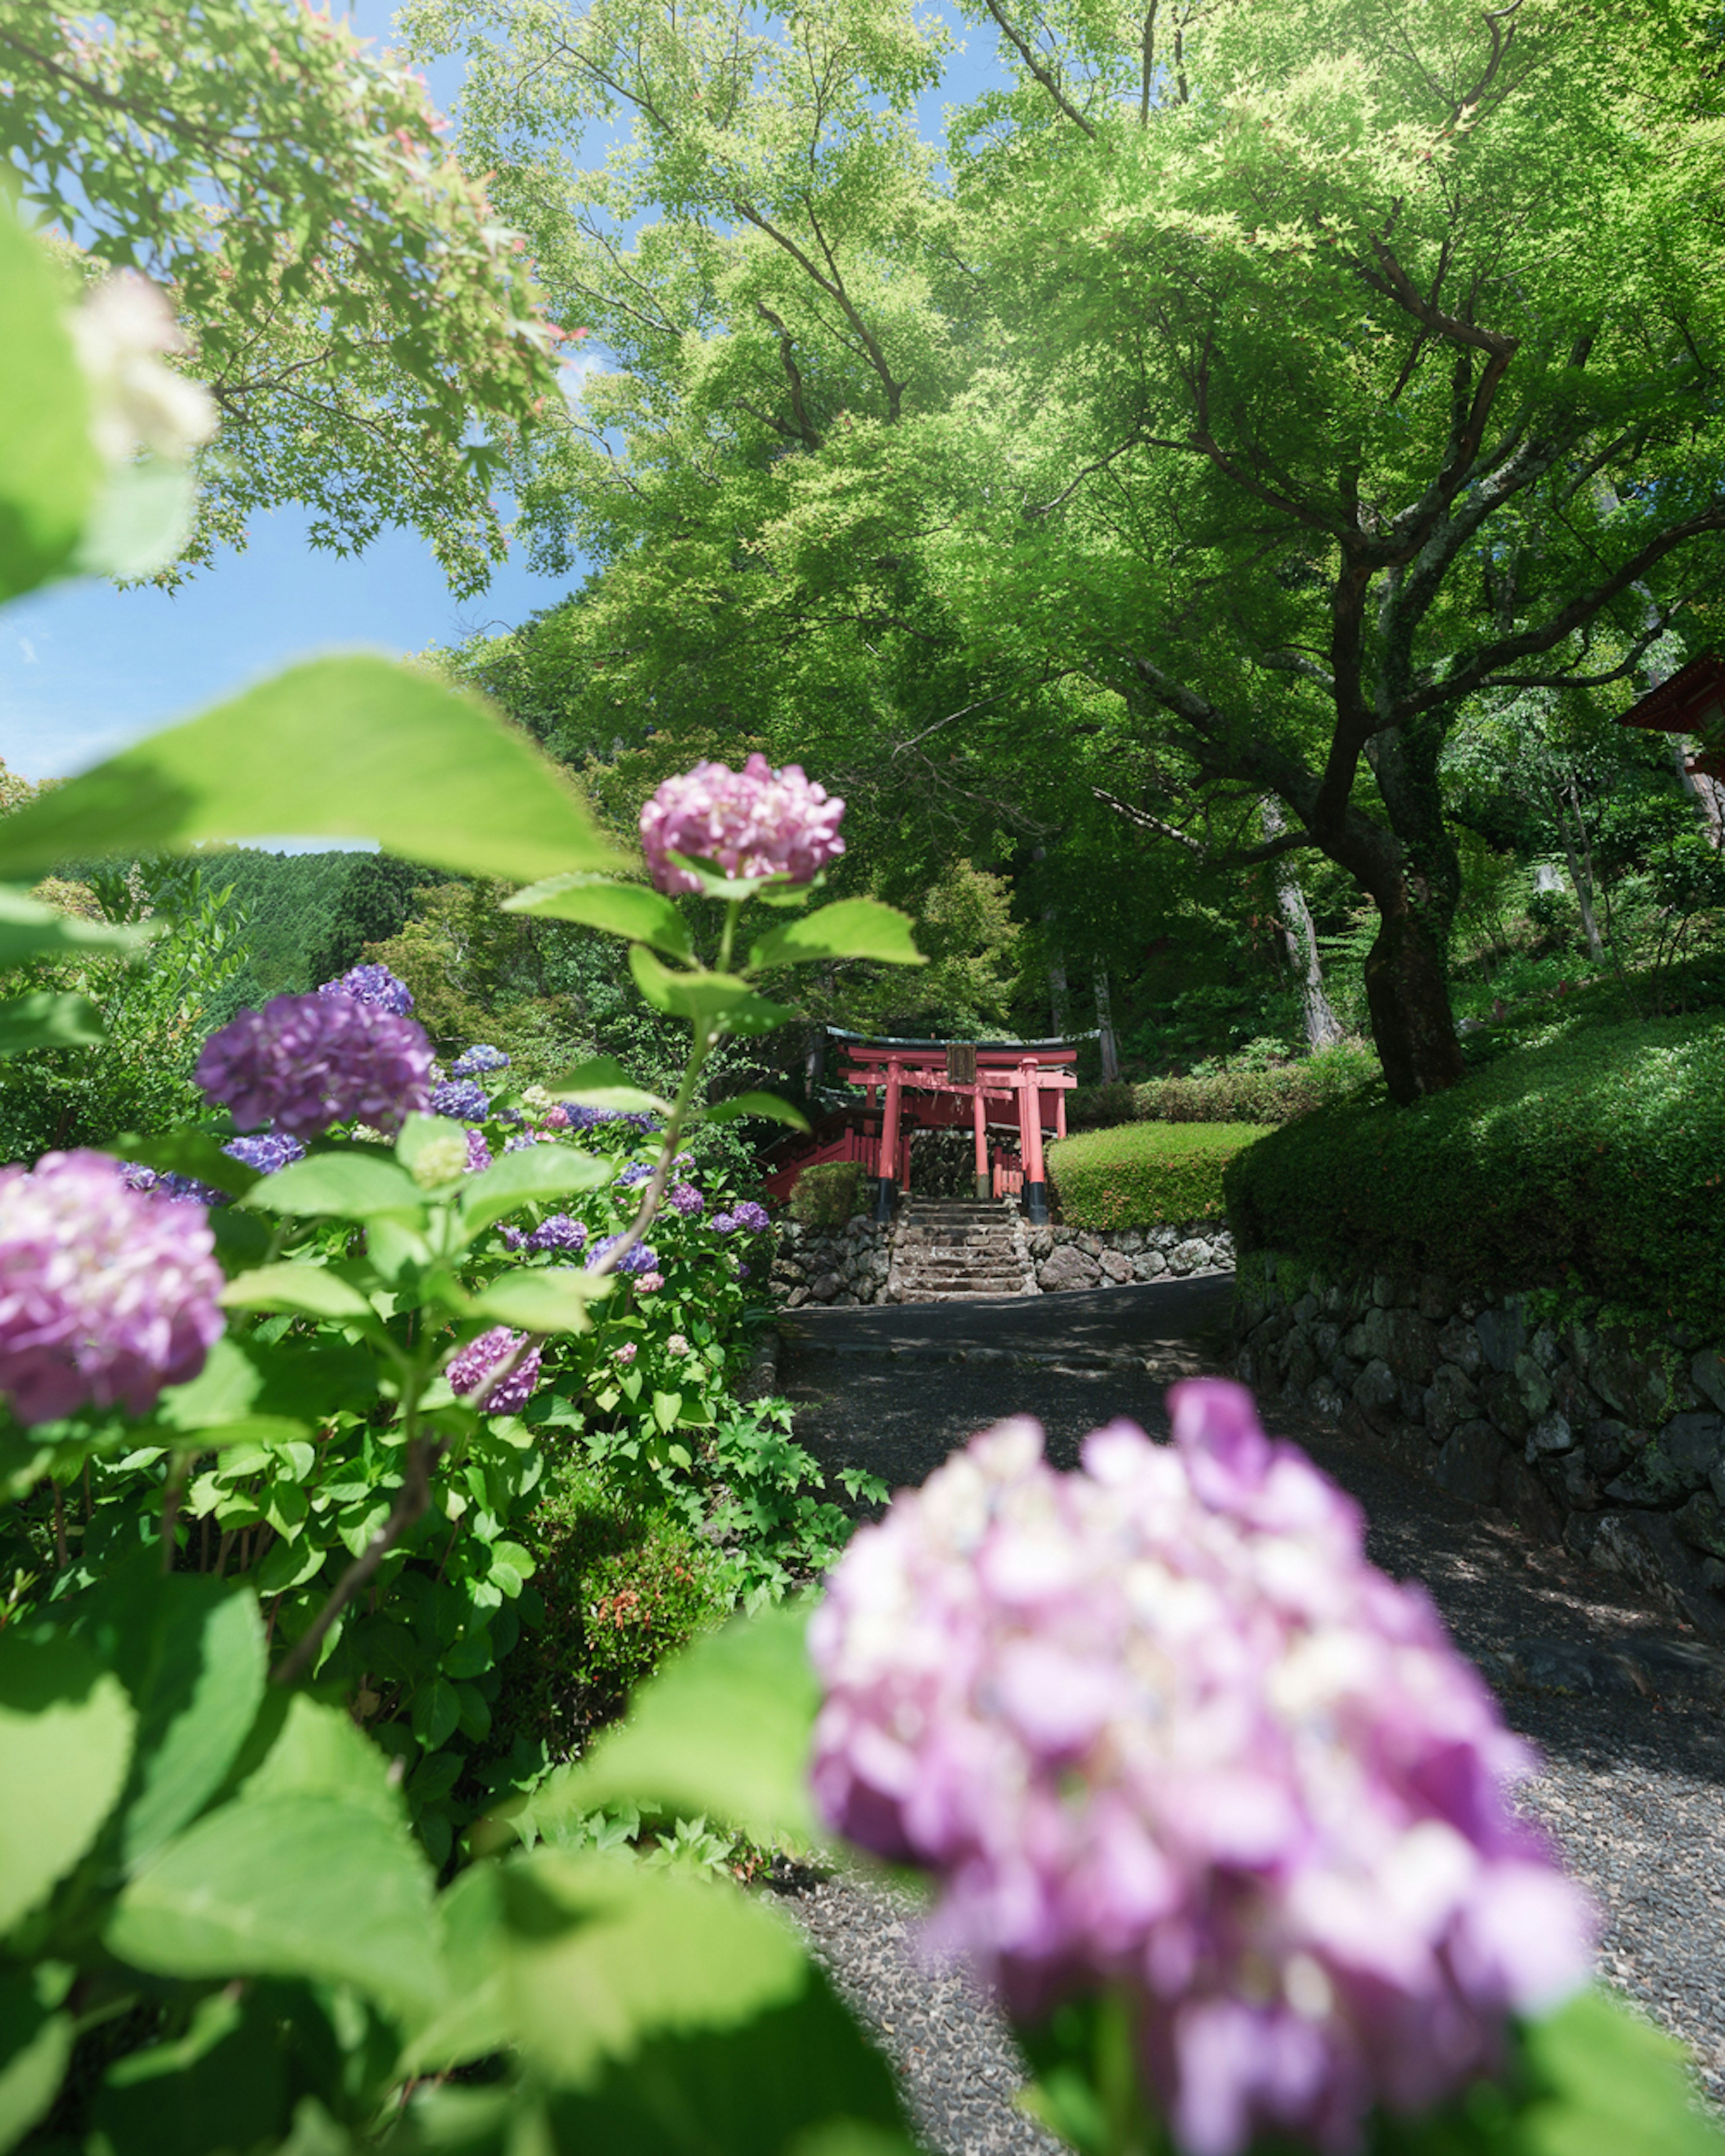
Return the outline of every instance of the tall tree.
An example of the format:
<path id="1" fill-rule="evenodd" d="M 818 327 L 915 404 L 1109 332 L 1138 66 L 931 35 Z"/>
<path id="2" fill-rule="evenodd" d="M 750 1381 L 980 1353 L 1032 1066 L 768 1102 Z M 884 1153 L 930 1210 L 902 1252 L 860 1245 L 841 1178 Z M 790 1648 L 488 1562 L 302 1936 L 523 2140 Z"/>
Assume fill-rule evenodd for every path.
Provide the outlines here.
<path id="1" fill-rule="evenodd" d="M 937 55 L 902 8 L 825 0 L 781 18 L 732 0 L 668 11 L 644 0 L 415 0 L 405 19 L 429 49 L 469 42 L 463 146 L 533 243 L 559 307 L 580 310 L 613 357 L 561 442 L 547 436 L 520 485 L 547 559 L 578 542 L 603 568 L 571 625 L 578 681 L 664 725 L 716 701 L 766 731 L 788 694 L 803 719 L 861 672 L 894 725 L 882 678 L 916 653 L 962 652 L 972 706 L 1076 675 L 1118 698 L 1174 829 L 1272 794 L 1289 822 L 1262 853 L 1322 850 L 1378 909 L 1366 983 L 1373 1030 L 1392 1092 L 1409 1101 L 1462 1074 L 1445 973 L 1460 874 L 1443 816 L 1439 758 L 1458 713 L 1490 691 L 1628 680 L 1643 650 L 1720 593 L 1717 398 L 1725 338 L 1717 234 L 1725 144 L 1715 119 L 1719 38 L 1701 0 L 1648 0 L 1584 22 L 1560 0 L 1245 0 L 1182 11 L 1178 41 L 1071 0 L 985 0 L 1015 82 L 955 121 L 942 168 L 906 116 Z M 633 146 L 593 174 L 578 164 L 584 126 L 630 114 Z"/>

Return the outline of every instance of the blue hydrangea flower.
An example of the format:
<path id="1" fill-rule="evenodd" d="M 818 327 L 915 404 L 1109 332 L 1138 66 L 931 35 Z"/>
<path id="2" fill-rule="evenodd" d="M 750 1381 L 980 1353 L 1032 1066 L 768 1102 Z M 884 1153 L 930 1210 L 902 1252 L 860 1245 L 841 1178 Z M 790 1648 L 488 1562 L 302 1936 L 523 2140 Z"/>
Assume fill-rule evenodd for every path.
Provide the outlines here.
<path id="1" fill-rule="evenodd" d="M 552 1142 L 549 1134 L 535 1131 L 526 1131 L 506 1139 L 504 1150 L 507 1152 L 517 1152 L 531 1149 L 540 1142 Z"/>
<path id="2" fill-rule="evenodd" d="M 566 1111 L 567 1128 L 584 1132 L 617 1122 L 646 1135 L 658 1131 L 661 1127 L 655 1116 L 644 1111 L 626 1111 L 589 1106 L 569 1106 Z"/>
<path id="3" fill-rule="evenodd" d="M 734 1206 L 732 1211 L 737 1227 L 752 1235 L 764 1232 L 770 1224 L 769 1217 L 763 1207 L 753 1201 L 744 1201 Z"/>
<path id="4" fill-rule="evenodd" d="M 635 1163 L 625 1167 L 615 1179 L 617 1187 L 624 1188 L 638 1188 L 650 1179 L 654 1173 L 653 1168 L 646 1163 Z"/>
<path id="5" fill-rule="evenodd" d="M 489 1044 L 476 1044 L 467 1050 L 451 1066 L 451 1075 L 457 1079 L 471 1078 L 510 1067 L 511 1060 L 506 1053 Z"/>
<path id="6" fill-rule="evenodd" d="M 524 1247 L 529 1250 L 579 1250 L 587 1240 L 588 1230 L 584 1224 L 566 1214 L 555 1214 L 549 1217 L 525 1238 Z"/>
<path id="7" fill-rule="evenodd" d="M 274 1173 L 305 1157 L 306 1149 L 301 1142 L 284 1132 L 266 1132 L 235 1138 L 223 1147 L 224 1153 L 264 1174 Z"/>
<path id="8" fill-rule="evenodd" d="M 430 1112 L 469 1123 L 482 1122 L 489 1112 L 490 1098 L 478 1084 L 469 1081 L 446 1081 L 433 1088 L 430 1099 Z"/>
<path id="9" fill-rule="evenodd" d="M 737 1231 L 738 1222 L 730 1212 L 722 1212 L 713 1215 L 711 1224 L 713 1231 L 721 1235 L 729 1235 Z"/>
<path id="10" fill-rule="evenodd" d="M 657 1255 L 650 1245 L 643 1243 L 636 1245 L 619 1262 L 617 1270 L 624 1274 L 641 1274 L 658 1270 Z M 624 1240 L 619 1235 L 602 1239 L 595 1245 L 588 1259 L 587 1269 L 591 1270 L 614 1248 Z"/>
<path id="11" fill-rule="evenodd" d="M 414 998 L 407 985 L 382 964 L 371 963 L 354 966 L 337 979 L 320 984 L 316 993 L 324 997 L 342 995 L 398 1016 L 404 1016 L 414 1008 Z"/>

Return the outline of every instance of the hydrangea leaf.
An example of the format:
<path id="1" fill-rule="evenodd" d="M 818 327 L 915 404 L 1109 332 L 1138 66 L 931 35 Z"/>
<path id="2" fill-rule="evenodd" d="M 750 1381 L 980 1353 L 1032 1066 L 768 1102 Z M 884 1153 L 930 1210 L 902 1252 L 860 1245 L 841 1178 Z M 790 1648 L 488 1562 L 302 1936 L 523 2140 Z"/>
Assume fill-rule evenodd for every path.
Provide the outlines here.
<path id="1" fill-rule="evenodd" d="M 751 952 L 751 965 L 758 968 L 850 958 L 902 965 L 925 965 L 928 960 L 915 948 L 910 917 L 896 909 L 865 897 L 839 901 L 793 920 L 771 931 Z"/>
<path id="2" fill-rule="evenodd" d="M 225 704 L 122 752 L 6 819 L 0 833 L 0 874 L 42 874 L 64 859 L 189 850 L 203 843 L 285 833 L 374 839 L 392 853 L 458 872 L 519 882 L 574 870 L 605 870 L 617 862 L 567 781 L 526 739 L 486 706 L 413 670 L 369 654 L 314 660 L 291 669 Z"/>
<path id="3" fill-rule="evenodd" d="M 1524 2041 L 1527 2062 L 1548 2090 L 1517 2120 L 1516 2156 L 1719 2156 L 1725 2145 L 1716 2126 L 1694 2107 L 1680 2046 L 1599 1990 L 1589 1990 L 1527 2030 Z"/>
<path id="4" fill-rule="evenodd" d="M 79 1599 L 74 1608 L 80 1632 L 101 1647 L 129 1693 L 137 1717 L 136 1754 L 123 1803 L 120 1838 L 121 1861 L 131 1871 L 194 1817 L 217 1789 L 239 1753 L 263 1696 L 267 1661 L 262 1623 L 254 1594 L 209 1575 L 162 1573 L 156 1552 L 140 1553 Z"/>
<path id="5" fill-rule="evenodd" d="M 121 925 L 90 921 L 48 906 L 14 887 L 0 886 L 0 968 L 10 968 L 33 957 L 100 950 L 125 953 L 136 951 L 160 932 L 164 924 L 161 920 Z"/>
<path id="6" fill-rule="evenodd" d="M 443 1980 L 429 1867 L 405 1835 L 367 1803 L 297 1788 L 232 1802 L 206 1815 L 167 1845 L 121 1896 L 109 1918 L 104 1943 L 120 1959 L 154 1974 L 192 1979 L 273 1976 L 351 1985 L 409 2023 L 429 2015 L 442 2004 Z"/>
<path id="7" fill-rule="evenodd" d="M 629 951 L 630 970 L 643 996 L 655 1009 L 736 1034 L 762 1034 L 796 1020 L 798 1012 L 758 996 L 739 978 L 718 973 L 677 973 L 664 965 L 641 944 L 633 944 Z"/>
<path id="8" fill-rule="evenodd" d="M 90 433 L 90 398 L 64 318 L 68 293 L 44 252 L 20 225 L 8 200 L 0 203 L 0 346 L 7 354 L 6 396 L 0 406 L 0 599 L 18 596 L 67 568 L 100 482 L 100 464 Z"/>
<path id="9" fill-rule="evenodd" d="M 714 1105 L 706 1111 L 707 1121 L 721 1122 L 751 1116 L 771 1119 L 805 1132 L 811 1128 L 807 1116 L 796 1106 L 768 1092 L 751 1090 Z"/>
<path id="10" fill-rule="evenodd" d="M 583 1332 L 591 1328 L 587 1305 L 610 1292 L 611 1276 L 596 1276 L 567 1268 L 515 1270 L 500 1277 L 473 1300 L 469 1314 L 533 1332 Z"/>
<path id="11" fill-rule="evenodd" d="M 73 565 L 78 572 L 126 579 L 142 579 L 170 565 L 183 552 L 195 524 L 198 498 L 195 481 L 185 465 L 153 457 L 112 469 L 96 498 L 82 534 Z"/>
<path id="12" fill-rule="evenodd" d="M 736 1620 L 671 1659 L 636 1697 L 626 1723 L 603 1737 L 579 1763 L 554 1773 L 528 1800 L 504 1806 L 495 1816 L 499 1829 L 524 1817 L 542 1835 L 552 1834 L 560 1820 L 586 1815 L 616 1799 L 631 1799 L 722 1820 L 766 1844 L 783 1837 L 805 1845 L 819 1836 L 806 1780 L 810 1738 L 819 1691 L 804 1647 L 807 1609 L 788 1606 Z"/>
<path id="13" fill-rule="evenodd" d="M 59 2092 L 71 2053 L 76 2025 L 71 2014 L 54 2012 L 41 1995 L 43 1971 L 15 1965 L 0 1973 L 0 2156 L 12 2149 L 47 2112 Z"/>
<path id="14" fill-rule="evenodd" d="M 107 1038 L 100 1011 L 85 997 L 76 993 L 34 991 L 0 1001 L 0 1055 L 12 1055 L 39 1047 L 95 1045 Z"/>
<path id="15" fill-rule="evenodd" d="M 203 1131 L 182 1129 L 156 1136 L 126 1133 L 100 1149 L 118 1158 L 166 1173 L 185 1175 L 237 1199 L 244 1199 L 261 1178 L 258 1171 L 225 1153 L 220 1142 Z"/>
<path id="16" fill-rule="evenodd" d="M 131 1763 L 136 1716 L 123 1685 L 82 1643 L 62 1635 L 39 1640 L 13 1632 L 0 1635 L 0 1933 L 39 1904 L 86 1851 L 120 1794 Z"/>
<path id="17" fill-rule="evenodd" d="M 641 886 L 621 884 L 580 874 L 547 879 L 504 901 L 504 910 L 568 920 L 647 943 L 674 957 L 691 962 L 695 955 L 686 924 L 672 902 L 660 893 Z"/>
<path id="18" fill-rule="evenodd" d="M 604 1158 L 564 1145 L 536 1145 L 514 1153 L 506 1153 L 464 1186 L 459 1204 L 463 1229 L 473 1235 L 533 1199 L 560 1197 L 598 1188 L 610 1180 L 611 1163 Z"/>
<path id="19" fill-rule="evenodd" d="M 557 1100 L 622 1112 L 670 1114 L 670 1103 L 631 1083 L 614 1058 L 602 1055 L 581 1065 L 548 1089 Z"/>
<path id="20" fill-rule="evenodd" d="M 258 1180 L 246 1200 L 254 1209 L 308 1218 L 328 1217 L 363 1219 L 388 1215 L 418 1224 L 424 1219 L 424 1196 L 413 1178 L 395 1162 L 369 1148 L 317 1153 Z"/>
<path id="21" fill-rule="evenodd" d="M 326 1267 L 287 1262 L 254 1269 L 229 1282 L 220 1299 L 227 1308 L 264 1310 L 332 1319 L 376 1321 L 372 1306 L 358 1289 Z"/>

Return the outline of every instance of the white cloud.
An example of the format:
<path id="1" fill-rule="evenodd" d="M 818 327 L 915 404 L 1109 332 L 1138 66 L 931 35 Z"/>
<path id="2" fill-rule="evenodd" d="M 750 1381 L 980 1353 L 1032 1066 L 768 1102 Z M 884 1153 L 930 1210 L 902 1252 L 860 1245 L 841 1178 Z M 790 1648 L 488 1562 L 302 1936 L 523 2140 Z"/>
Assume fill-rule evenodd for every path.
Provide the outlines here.
<path id="1" fill-rule="evenodd" d="M 18 647 L 26 665 L 34 665 L 38 663 L 38 656 L 33 643 L 28 637 L 20 636 L 18 640 Z"/>

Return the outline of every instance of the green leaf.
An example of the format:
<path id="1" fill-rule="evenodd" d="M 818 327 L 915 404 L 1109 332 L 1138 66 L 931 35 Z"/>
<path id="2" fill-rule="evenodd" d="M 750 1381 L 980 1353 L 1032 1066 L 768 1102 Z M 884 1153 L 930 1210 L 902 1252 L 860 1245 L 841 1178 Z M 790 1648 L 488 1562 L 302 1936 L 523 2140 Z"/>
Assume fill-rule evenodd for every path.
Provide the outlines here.
<path id="1" fill-rule="evenodd" d="M 22 594 L 67 567 L 100 484 L 101 465 L 91 437 L 90 397 L 64 318 L 70 294 L 46 254 L 21 226 L 8 199 L 0 204 L 0 347 L 6 354 L 6 395 L 0 402 L 0 599 Z"/>
<path id="2" fill-rule="evenodd" d="M 530 1799 L 499 1809 L 499 1824 L 525 1815 L 542 1835 L 561 1819 L 585 1815 L 622 1797 L 724 1821 L 766 1844 L 783 1836 L 805 1845 L 819 1836 L 805 1777 L 819 1688 L 804 1647 L 807 1609 L 787 1606 L 732 1622 L 670 1659 L 635 1697 L 627 1722 L 602 1738 L 579 1763 L 555 1772 Z"/>
<path id="3" fill-rule="evenodd" d="M 460 1224 L 466 1233 L 473 1235 L 532 1200 L 565 1196 L 597 1188 L 609 1182 L 613 1170 L 609 1161 L 571 1147 L 555 1144 L 537 1144 L 513 1153 L 506 1153 L 463 1186 L 459 1201 Z"/>
<path id="4" fill-rule="evenodd" d="M 154 457 L 110 469 L 85 526 L 73 565 L 79 573 L 140 580 L 171 564 L 183 552 L 196 521 L 197 486 L 190 471 L 182 465 Z"/>
<path id="5" fill-rule="evenodd" d="M 624 1112 L 649 1112 L 669 1115 L 670 1103 L 631 1083 L 614 1058 L 601 1055 L 578 1066 L 548 1089 L 557 1100 Z"/>
<path id="6" fill-rule="evenodd" d="M 197 2001 L 184 2035 L 122 2056 L 110 2067 L 92 2106 L 93 2142 L 118 2156 L 190 2156 L 190 2152 L 249 2149 L 264 2143 L 279 2149 L 275 2138 L 286 2125 L 288 2050 L 266 2005 L 238 1997 L 234 1986 Z"/>
<path id="7" fill-rule="evenodd" d="M 410 1175 L 393 1160 L 367 1147 L 313 1154 L 258 1181 L 246 1200 L 253 1209 L 307 1218 L 332 1217 L 361 1219 L 389 1215 L 418 1224 L 424 1219 L 424 1197 Z"/>
<path id="8" fill-rule="evenodd" d="M 645 886 L 619 883 L 582 875 L 548 878 L 505 900 L 503 910 L 572 921 L 647 943 L 672 957 L 689 961 L 695 956 L 685 922 L 669 898 Z"/>
<path id="9" fill-rule="evenodd" d="M 13 887 L 0 886 L 0 968 L 9 968 L 34 957 L 95 951 L 128 954 L 140 950 L 162 927 L 159 921 L 124 926 L 92 922 L 60 911 Z"/>
<path id="10" fill-rule="evenodd" d="M 156 1551 L 141 1552 L 72 1604 L 81 1635 L 100 1646 L 131 1697 L 137 1718 L 134 1763 L 125 1795 L 121 1833 L 121 1861 L 131 1871 L 198 1814 L 220 1785 L 240 1751 L 263 1695 L 267 1661 L 261 1620 L 253 1594 L 209 1575 L 162 1573 Z"/>
<path id="11" fill-rule="evenodd" d="M 667 1434 L 677 1426 L 682 1409 L 683 1398 L 680 1392 L 666 1393 L 655 1391 L 653 1396 L 652 1408 L 653 1414 L 660 1431 Z"/>
<path id="12" fill-rule="evenodd" d="M 64 1635 L 31 1638 L 10 1631 L 0 1634 L 0 1934 L 40 1902 L 86 1851 L 120 1794 L 131 1759 L 136 1717 L 123 1686 L 81 1643 Z"/>
<path id="13" fill-rule="evenodd" d="M 193 1435 L 258 1418 L 281 1418 L 303 1428 L 302 1418 L 320 1419 L 340 1406 L 362 1404 L 372 1389 L 377 1366 L 363 1349 L 298 1341 L 278 1348 L 229 1333 L 217 1339 L 198 1378 L 164 1389 L 157 1404 L 156 1421 Z"/>
<path id="14" fill-rule="evenodd" d="M 797 1011 L 760 998 L 739 978 L 715 973 L 678 973 L 665 967 L 639 943 L 629 947 L 630 970 L 643 996 L 655 1009 L 736 1034 L 758 1034 L 774 1030 L 798 1018 Z"/>
<path id="15" fill-rule="evenodd" d="M 543 1851 L 503 1866 L 503 1909 L 507 1933 L 505 1988 L 518 2042 L 528 2059 L 549 2079 L 568 2087 L 597 2083 L 608 2061 L 628 2060 L 655 2033 L 696 2029 L 737 2031 L 767 2009 L 795 2001 L 808 1987 L 812 1972 L 792 1928 L 754 1907 L 735 1887 L 679 1879 L 620 1859 Z"/>
<path id="16" fill-rule="evenodd" d="M 475 1297 L 469 1314 L 536 1333 L 582 1332 L 591 1328 L 587 1305 L 610 1293 L 613 1283 L 609 1276 L 597 1278 L 575 1269 L 557 1267 L 541 1270 L 521 1270 L 505 1274 Z"/>
<path id="17" fill-rule="evenodd" d="M 442 1980 L 429 1869 L 407 1838 L 370 1807 L 341 1798 L 295 1789 L 285 1794 L 240 1799 L 211 1813 L 167 1846 L 121 1895 L 105 1928 L 105 1942 L 111 1952 L 138 1969 L 167 1976 L 230 1980 L 237 1975 L 275 1976 L 354 1985 L 389 2012 L 417 2022 L 442 2004 Z"/>
<path id="18" fill-rule="evenodd" d="M 503 1873 L 495 1863 L 477 1863 L 459 1872 L 438 1904 L 449 2005 L 443 2013 L 418 2032 L 401 2064 L 403 2073 L 442 2072 L 508 2048 L 512 2034 L 505 1984 L 507 1938 L 503 1925 Z"/>
<path id="19" fill-rule="evenodd" d="M 58 2095 L 71 2053 L 75 2025 L 70 2015 L 51 2010 L 58 2002 L 52 1995 L 64 1985 L 52 1981 L 49 1969 L 14 1966 L 0 1970 L 0 2156 L 13 2148 L 46 2113 Z"/>
<path id="20" fill-rule="evenodd" d="M 295 667 L 209 712 L 131 747 L 5 819 L 0 832 L 0 875 L 43 873 L 65 859 L 171 850 L 275 833 L 372 839 L 397 855 L 462 873 L 515 881 L 614 863 L 567 779 L 517 732 L 482 705 L 409 668 L 367 655 L 316 660 Z"/>
<path id="21" fill-rule="evenodd" d="M 752 1090 L 710 1106 L 706 1112 L 706 1121 L 721 1122 L 752 1116 L 771 1119 L 805 1132 L 811 1128 L 807 1116 L 794 1106 L 768 1092 Z"/>
<path id="22" fill-rule="evenodd" d="M 751 963 L 757 969 L 834 959 L 859 958 L 891 964 L 922 965 L 928 960 L 915 948 L 911 917 L 896 909 L 868 898 L 841 900 L 775 928 L 752 949 Z"/>
<path id="23" fill-rule="evenodd" d="M 1529 2067 L 1551 2092 L 1532 2103 L 1518 2121 L 1516 2156 L 1721 2156 L 1722 2143 L 1717 2126 L 1696 2110 L 1684 2069 L 1685 2055 L 1678 2045 L 1599 1990 L 1582 1994 L 1524 2032 L 1525 2053 Z"/>
<path id="24" fill-rule="evenodd" d="M 15 1055 L 39 1047 L 95 1045 L 107 1038 L 100 1012 L 86 998 L 73 993 L 33 992 L 0 1001 L 0 1055 Z"/>
<path id="25" fill-rule="evenodd" d="M 233 1198 L 244 1199 L 262 1178 L 259 1172 L 223 1152 L 222 1142 L 206 1132 L 182 1128 L 155 1137 L 128 1132 L 99 1148 L 114 1157 L 166 1173 L 181 1173 L 207 1183 Z"/>
<path id="26" fill-rule="evenodd" d="M 437 1676 L 417 1689 L 413 1699 L 411 1720 L 413 1734 L 428 1752 L 438 1751 L 454 1731 L 459 1718 L 460 1703 L 455 1686 L 442 1676 Z"/>
<path id="27" fill-rule="evenodd" d="M 375 1324 L 376 1314 L 361 1291 L 323 1266 L 289 1262 L 257 1268 L 228 1283 L 219 1300 L 228 1308 L 265 1310 L 339 1320 L 361 1319 Z"/>

